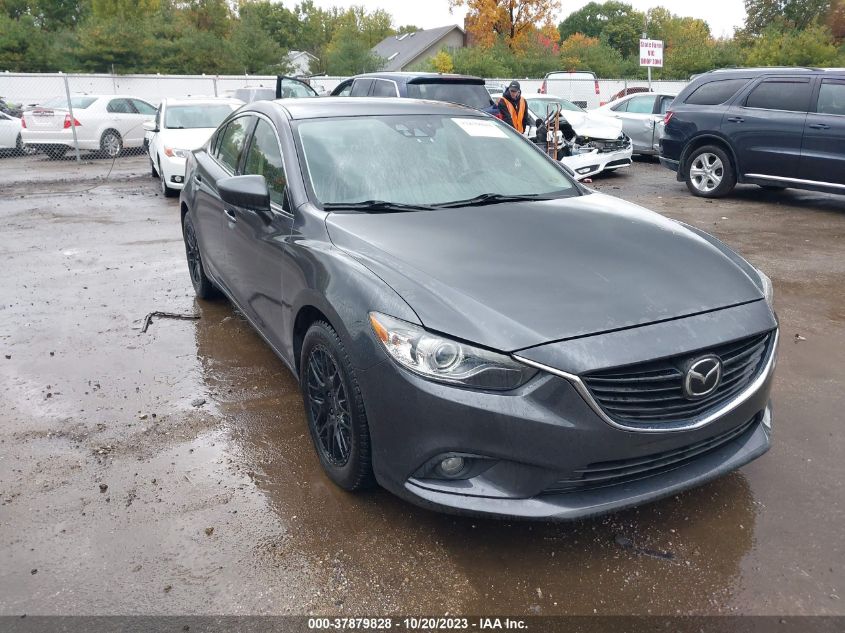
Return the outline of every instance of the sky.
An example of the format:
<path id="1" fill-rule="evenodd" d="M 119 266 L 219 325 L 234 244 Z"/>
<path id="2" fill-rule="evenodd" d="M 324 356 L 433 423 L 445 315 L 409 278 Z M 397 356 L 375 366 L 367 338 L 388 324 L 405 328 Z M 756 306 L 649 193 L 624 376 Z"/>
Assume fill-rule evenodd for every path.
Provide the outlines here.
<path id="1" fill-rule="evenodd" d="M 393 15 L 395 27 L 411 24 L 424 28 L 430 28 L 455 24 L 462 25 L 465 10 L 457 9 L 450 14 L 448 0 L 315 0 L 315 5 L 325 8 L 337 6 L 364 5 L 369 11 L 380 7 Z M 733 35 L 733 29 L 742 25 L 745 15 L 744 0 L 623 0 L 642 11 L 657 6 L 662 6 L 679 15 L 700 18 L 706 20 L 710 26 L 713 35 L 718 37 Z M 560 0 L 563 8 L 556 22 L 560 22 L 570 13 L 585 6 L 591 0 Z M 291 0 L 287 0 L 283 3 L 292 7 L 296 2 Z"/>

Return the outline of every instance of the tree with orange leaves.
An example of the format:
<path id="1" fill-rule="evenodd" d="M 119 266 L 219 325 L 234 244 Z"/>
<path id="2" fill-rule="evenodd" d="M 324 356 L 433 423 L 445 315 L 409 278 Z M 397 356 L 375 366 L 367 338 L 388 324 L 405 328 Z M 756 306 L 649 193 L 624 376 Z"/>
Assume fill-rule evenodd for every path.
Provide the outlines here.
<path id="1" fill-rule="evenodd" d="M 525 39 L 536 33 L 535 29 L 552 24 L 560 8 L 560 0 L 449 0 L 450 8 L 467 6 L 466 28 L 473 43 L 484 46 L 491 46 L 498 37 L 503 37 L 508 46 L 513 50 L 519 48 Z"/>

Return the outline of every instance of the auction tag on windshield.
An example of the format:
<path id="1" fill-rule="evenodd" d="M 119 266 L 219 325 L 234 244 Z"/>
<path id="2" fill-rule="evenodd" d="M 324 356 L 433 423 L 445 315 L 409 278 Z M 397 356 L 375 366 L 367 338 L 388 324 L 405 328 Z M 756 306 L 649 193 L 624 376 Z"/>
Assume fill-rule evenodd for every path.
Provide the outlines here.
<path id="1" fill-rule="evenodd" d="M 452 120 L 470 136 L 479 137 L 507 138 L 505 132 L 493 121 L 474 118 L 452 118 Z"/>

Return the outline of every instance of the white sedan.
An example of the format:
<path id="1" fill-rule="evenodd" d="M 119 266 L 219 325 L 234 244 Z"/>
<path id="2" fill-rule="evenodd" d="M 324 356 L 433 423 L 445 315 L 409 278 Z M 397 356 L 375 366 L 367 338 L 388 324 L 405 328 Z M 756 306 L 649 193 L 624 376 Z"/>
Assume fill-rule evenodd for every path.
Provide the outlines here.
<path id="1" fill-rule="evenodd" d="M 579 181 L 605 171 L 611 171 L 631 165 L 633 146 L 630 138 L 624 133 L 621 121 L 609 116 L 586 111 L 562 98 L 544 95 L 532 95 L 526 99 L 531 123 L 541 118 L 545 123 L 539 130 L 533 125 L 526 130 L 526 135 L 545 150 L 553 142 L 558 148 L 558 160 L 572 170 Z M 556 134 L 552 130 L 555 112 L 559 112 L 559 129 Z"/>
<path id="2" fill-rule="evenodd" d="M 72 117 L 65 96 L 56 97 L 24 113 L 22 139 L 25 144 L 43 151 L 52 158 L 60 158 L 74 146 L 74 129 L 81 150 L 95 151 L 111 158 L 119 156 L 123 148 L 140 148 L 144 141 L 144 122 L 153 120 L 157 109 L 148 102 L 133 97 L 121 95 L 77 95 L 71 97 Z"/>
<path id="3" fill-rule="evenodd" d="M 217 127 L 230 113 L 244 105 L 243 101 L 230 98 L 174 98 L 163 100 L 156 114 L 155 120 L 146 124 L 148 149 L 153 177 L 159 177 L 162 193 L 166 196 L 175 196 L 184 185 L 186 159 L 189 153 L 205 144 Z"/>
<path id="4" fill-rule="evenodd" d="M 17 154 L 22 153 L 24 147 L 22 139 L 22 126 L 21 119 L 6 114 L 0 111 L 0 152 L 7 153 L 11 151 Z"/>

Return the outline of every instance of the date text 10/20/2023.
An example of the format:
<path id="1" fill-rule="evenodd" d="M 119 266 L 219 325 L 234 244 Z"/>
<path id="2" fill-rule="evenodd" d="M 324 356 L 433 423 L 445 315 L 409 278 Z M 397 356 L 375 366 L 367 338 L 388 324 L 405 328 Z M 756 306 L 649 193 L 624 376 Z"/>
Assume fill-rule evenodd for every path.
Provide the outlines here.
<path id="1" fill-rule="evenodd" d="M 394 629 L 421 630 L 525 630 L 529 627 L 524 620 L 508 618 L 488 617 L 475 618 L 471 619 L 460 617 L 417 617 L 395 618 L 388 617 L 356 618 L 308 618 L 308 629 L 319 631 L 340 630 L 387 630 Z"/>

